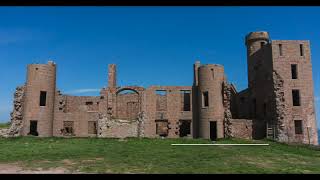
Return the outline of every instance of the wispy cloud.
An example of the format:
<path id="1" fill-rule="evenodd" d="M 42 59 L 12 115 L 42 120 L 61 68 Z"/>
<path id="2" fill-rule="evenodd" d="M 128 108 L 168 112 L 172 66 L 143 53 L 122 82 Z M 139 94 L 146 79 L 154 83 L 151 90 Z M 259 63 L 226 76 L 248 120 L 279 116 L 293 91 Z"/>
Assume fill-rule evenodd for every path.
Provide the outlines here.
<path id="1" fill-rule="evenodd" d="M 74 90 L 67 91 L 64 93 L 69 94 L 80 94 L 87 93 L 96 92 L 100 92 L 100 89 L 76 89 Z"/>

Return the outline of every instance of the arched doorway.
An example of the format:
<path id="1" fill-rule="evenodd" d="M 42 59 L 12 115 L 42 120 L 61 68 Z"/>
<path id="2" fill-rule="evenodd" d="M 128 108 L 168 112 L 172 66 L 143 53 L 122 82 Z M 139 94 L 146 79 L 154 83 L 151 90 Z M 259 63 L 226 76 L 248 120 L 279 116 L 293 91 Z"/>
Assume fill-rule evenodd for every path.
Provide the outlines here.
<path id="1" fill-rule="evenodd" d="M 117 91 L 116 96 L 116 118 L 120 119 L 129 120 L 134 120 L 138 118 L 138 114 L 140 111 L 140 106 L 141 108 L 140 101 L 140 97 L 138 91 L 128 88 L 124 88 Z"/>

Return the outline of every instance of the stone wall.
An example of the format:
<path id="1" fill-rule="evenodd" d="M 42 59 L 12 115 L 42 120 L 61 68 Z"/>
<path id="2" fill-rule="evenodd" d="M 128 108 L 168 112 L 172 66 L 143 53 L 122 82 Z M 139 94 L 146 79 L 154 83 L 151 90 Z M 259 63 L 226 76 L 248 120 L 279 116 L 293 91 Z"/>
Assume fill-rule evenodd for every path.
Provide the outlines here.
<path id="1" fill-rule="evenodd" d="M 231 119 L 230 121 L 231 137 L 237 138 L 252 139 L 252 120 L 246 119 Z"/>
<path id="2" fill-rule="evenodd" d="M 17 87 L 15 92 L 14 95 L 14 108 L 10 115 L 11 115 L 11 125 L 7 132 L 8 134 L 8 136 L 13 137 L 21 135 L 21 131 L 23 126 L 23 109 L 25 86 L 20 86 L 18 87 Z"/>
<path id="3" fill-rule="evenodd" d="M 146 117 L 145 116 L 143 112 L 140 112 L 138 116 L 139 118 L 135 120 L 120 119 L 116 119 L 100 114 L 97 126 L 97 131 L 98 137 L 118 138 L 135 137 L 144 137 L 144 122 Z"/>

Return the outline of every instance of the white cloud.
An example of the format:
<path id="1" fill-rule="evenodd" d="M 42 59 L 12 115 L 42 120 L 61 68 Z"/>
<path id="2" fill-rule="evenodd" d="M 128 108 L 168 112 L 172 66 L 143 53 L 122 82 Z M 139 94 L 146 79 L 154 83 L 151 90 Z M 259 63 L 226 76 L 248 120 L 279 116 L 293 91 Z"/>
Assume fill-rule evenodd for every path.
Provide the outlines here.
<path id="1" fill-rule="evenodd" d="M 69 94 L 80 94 L 85 93 L 96 92 L 100 92 L 100 89 L 76 89 L 74 90 L 67 91 L 64 93 Z"/>

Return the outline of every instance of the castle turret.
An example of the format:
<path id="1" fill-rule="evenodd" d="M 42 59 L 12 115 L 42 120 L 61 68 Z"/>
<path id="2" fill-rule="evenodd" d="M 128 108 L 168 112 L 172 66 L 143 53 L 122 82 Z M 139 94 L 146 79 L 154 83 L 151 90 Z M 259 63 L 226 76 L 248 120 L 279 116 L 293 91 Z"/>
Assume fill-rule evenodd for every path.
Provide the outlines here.
<path id="1" fill-rule="evenodd" d="M 257 61 L 263 58 L 265 58 L 262 51 L 269 43 L 269 36 L 268 32 L 262 31 L 258 32 L 252 32 L 248 34 L 245 38 L 245 43 L 247 47 L 247 55 L 248 75 L 248 85 L 250 89 L 253 85 L 254 84 L 255 72 L 256 65 L 258 65 Z"/>
<path id="2" fill-rule="evenodd" d="M 223 82 L 225 78 L 224 73 L 224 68 L 220 65 L 210 64 L 208 65 L 201 65 L 198 69 L 198 101 L 199 107 L 198 105 L 199 119 L 199 137 L 202 138 L 214 140 L 218 138 L 223 138 L 224 136 L 223 126 L 224 110 L 222 92 Z"/>
<path id="3" fill-rule="evenodd" d="M 54 62 L 48 60 L 48 64 L 32 64 L 28 65 L 27 72 L 26 90 L 25 94 L 24 115 L 23 120 L 24 126 L 23 131 L 23 135 L 33 135 L 45 137 L 49 137 L 52 136 L 53 132 L 54 106 L 55 95 L 56 89 L 56 66 Z"/>
<path id="4" fill-rule="evenodd" d="M 252 32 L 247 35 L 246 38 L 245 42 L 247 47 L 248 56 L 250 56 L 260 49 L 265 45 L 269 43 L 269 36 L 268 32 L 262 31 L 258 32 Z"/>

